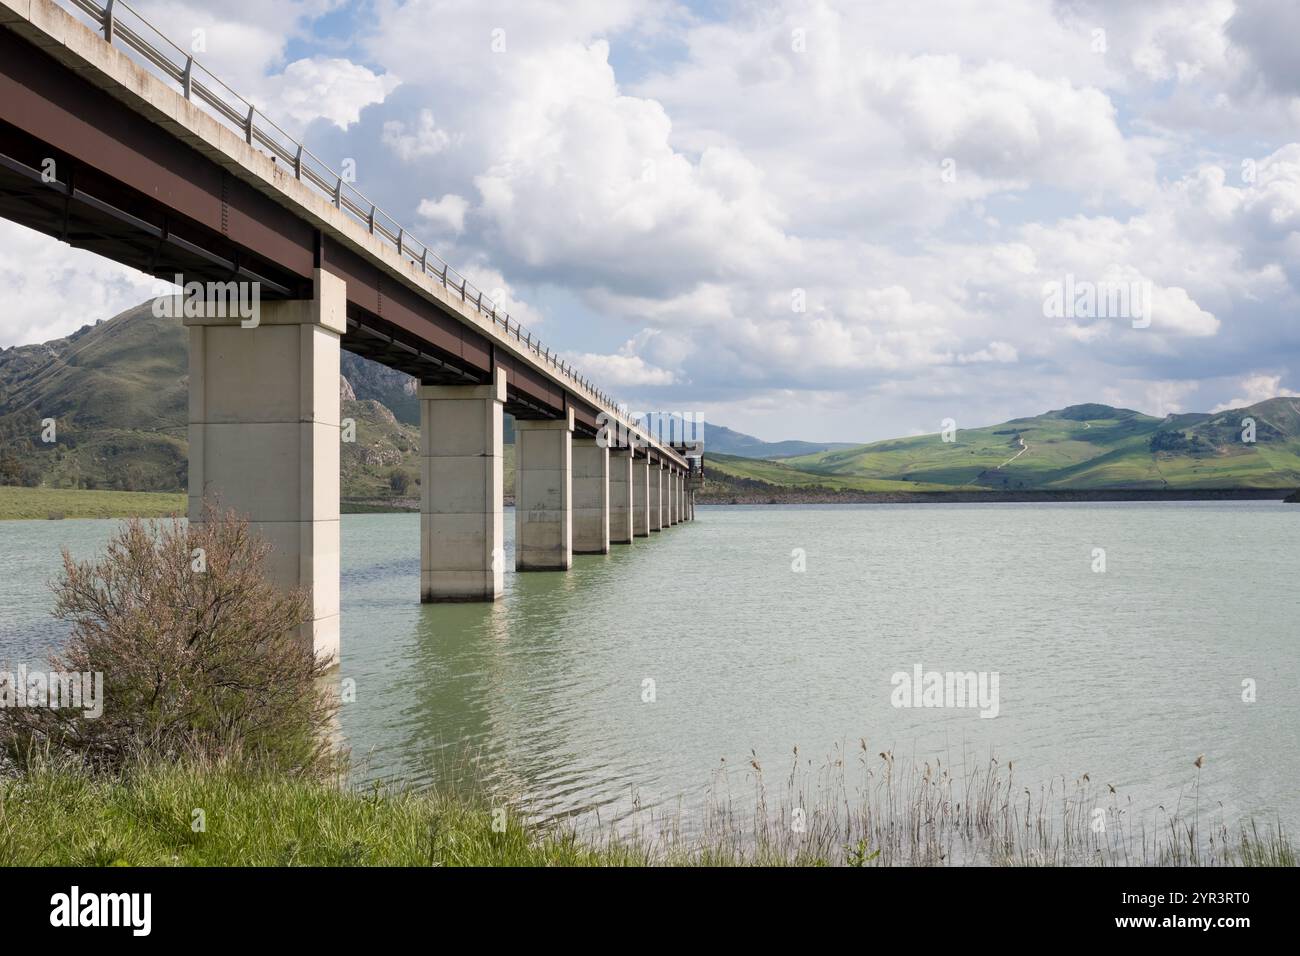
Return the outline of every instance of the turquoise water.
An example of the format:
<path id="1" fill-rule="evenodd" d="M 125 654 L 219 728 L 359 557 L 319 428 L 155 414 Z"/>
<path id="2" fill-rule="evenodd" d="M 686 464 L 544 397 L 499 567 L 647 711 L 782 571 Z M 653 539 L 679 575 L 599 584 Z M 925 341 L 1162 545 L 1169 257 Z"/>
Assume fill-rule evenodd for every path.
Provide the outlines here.
<path id="1" fill-rule="evenodd" d="M 1300 508 L 1270 502 L 700 507 L 698 519 L 604 556 L 577 557 L 571 573 L 507 574 L 505 598 L 493 605 L 419 605 L 418 515 L 344 516 L 343 678 L 355 681 L 356 699 L 341 711 L 341 731 L 359 762 L 358 777 L 467 786 L 472 779 L 547 816 L 599 810 L 602 821 L 618 819 L 633 809 L 697 806 L 722 763 L 743 769 L 753 752 L 767 764 L 788 768 L 793 747 L 811 759 L 861 747 L 960 766 L 962 754 L 1011 760 L 1025 786 L 1087 773 L 1142 808 L 1190 799 L 1196 756 L 1206 754 L 1199 801 L 1231 821 L 1246 815 L 1300 825 L 1300 655 L 1297 650 Z M 57 572 L 61 545 L 87 557 L 104 543 L 113 521 L 0 523 L 0 658 L 29 661 L 61 636 L 47 617 L 52 598 L 42 583 Z M 981 719 L 979 709 L 893 707 L 891 677 L 919 665 L 925 670 L 998 673 L 998 716 Z M 1256 702 L 1242 702 L 1243 680 L 1256 681 Z M 1105 549 L 1105 573 L 1093 571 L 1097 548 Z M 794 571 L 800 548 L 806 570 Z"/>

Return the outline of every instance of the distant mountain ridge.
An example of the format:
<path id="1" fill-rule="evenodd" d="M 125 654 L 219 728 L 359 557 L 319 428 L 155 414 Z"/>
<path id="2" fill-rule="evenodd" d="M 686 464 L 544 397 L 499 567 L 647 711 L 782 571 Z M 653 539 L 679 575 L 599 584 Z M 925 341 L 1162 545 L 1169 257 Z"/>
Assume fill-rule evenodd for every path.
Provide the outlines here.
<path id="1" fill-rule="evenodd" d="M 853 443 L 819 443 L 795 440 L 769 442 L 738 432 L 726 427 L 704 422 L 704 444 L 706 454 L 710 452 L 749 458 L 780 458 L 811 454 L 845 448 L 856 447 Z"/>

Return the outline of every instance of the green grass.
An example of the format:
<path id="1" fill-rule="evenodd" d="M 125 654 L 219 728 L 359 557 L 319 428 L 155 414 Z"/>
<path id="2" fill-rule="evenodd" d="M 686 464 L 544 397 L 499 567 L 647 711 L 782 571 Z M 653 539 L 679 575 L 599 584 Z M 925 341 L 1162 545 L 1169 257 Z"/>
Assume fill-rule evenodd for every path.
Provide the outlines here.
<path id="1" fill-rule="evenodd" d="M 71 518 L 108 518 L 134 516 L 149 518 L 185 514 L 187 507 L 187 495 L 175 493 L 134 492 L 0 486 L 0 519 L 46 519 L 52 516 Z"/>
<path id="2" fill-rule="evenodd" d="M 945 485 L 903 480 L 893 480 L 806 470 L 792 466 L 788 460 L 775 461 L 709 453 L 706 449 L 706 473 L 710 479 L 750 480 L 787 488 L 820 488 L 839 491 L 888 492 L 911 492 L 952 490 Z"/>
<path id="3" fill-rule="evenodd" d="M 1164 812 L 1140 822 L 1117 797 L 1086 780 L 1050 782 L 1033 795 L 996 759 L 955 776 L 945 767 L 896 763 L 892 753 L 869 755 L 864 746 L 858 762 L 874 764 L 865 784 L 850 784 L 841 756 L 820 769 L 801 768 L 799 755 L 776 789 L 769 791 L 757 758 L 743 771 L 744 781 L 714 787 L 702 836 L 683 835 L 678 818 L 657 819 L 631 830 L 528 824 L 508 802 L 395 788 L 346 789 L 327 781 L 291 777 L 234 764 L 150 763 L 119 776 L 95 775 L 81 768 L 41 769 L 0 779 L 0 866 L 367 866 L 902 865 L 1296 865 L 1294 850 L 1280 825 L 1261 830 L 1248 820 L 1233 833 L 1222 820 Z M 1108 821 L 1104 835 L 1092 832 L 1097 808 Z M 791 827 L 794 807 L 806 821 L 806 830 Z"/>
<path id="4" fill-rule="evenodd" d="M 96 777 L 82 771 L 44 770 L 0 783 L 0 864 L 32 866 L 233 866 L 624 865 L 645 861 L 630 846 L 594 847 L 580 842 L 570 833 L 547 834 L 525 828 L 514 814 L 505 813 L 503 833 L 494 829 L 494 808 L 469 801 L 430 794 L 346 790 L 330 784 L 247 770 L 221 769 L 196 770 L 166 763 L 119 778 Z"/>

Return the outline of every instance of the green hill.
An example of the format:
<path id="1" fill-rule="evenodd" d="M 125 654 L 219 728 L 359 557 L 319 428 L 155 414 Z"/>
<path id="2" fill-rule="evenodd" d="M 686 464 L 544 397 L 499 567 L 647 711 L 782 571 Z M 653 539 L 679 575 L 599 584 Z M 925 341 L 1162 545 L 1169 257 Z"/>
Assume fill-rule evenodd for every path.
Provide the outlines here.
<path id="1" fill-rule="evenodd" d="M 128 491 L 182 492 L 187 484 L 188 336 L 179 321 L 155 317 L 148 302 L 110 320 L 86 326 L 64 339 L 0 351 L 0 485 Z M 419 409 L 409 377 L 345 352 L 341 389 L 343 417 L 356 420 L 356 442 L 341 445 L 342 498 L 382 503 L 418 500 Z M 41 442 L 42 419 L 56 419 L 57 442 Z M 402 420 L 376 396 L 392 399 L 415 424 Z M 393 481 L 394 472 L 407 478 L 404 492 L 401 479 Z"/>
<path id="2" fill-rule="evenodd" d="M 43 344 L 11 348 L 0 352 L 0 484 L 111 490 L 172 492 L 185 490 L 187 469 L 187 337 L 179 321 L 155 318 L 148 302 L 113 319 L 84 327 L 68 337 Z M 55 418 L 57 442 L 41 442 L 42 419 Z"/>
<path id="3" fill-rule="evenodd" d="M 794 467 L 786 460 L 768 460 L 711 452 L 706 449 L 705 494 L 730 495 L 739 490 L 759 492 L 772 486 L 807 491 L 856 491 L 873 493 L 939 491 L 948 490 L 948 486 L 930 483 L 821 473 Z"/>
<path id="4" fill-rule="evenodd" d="M 1300 484 L 1300 399 L 1276 398 L 1249 407 L 1212 414 L 1184 414 L 1160 419 L 1131 410 L 1101 405 L 1081 405 L 988 427 L 957 430 L 954 441 L 944 442 L 939 433 L 879 442 L 782 460 L 784 464 L 805 474 L 938 484 L 954 490 L 1132 490 L 1261 488 L 1292 489 Z M 1255 443 L 1242 441 L 1242 419 L 1256 420 Z"/>

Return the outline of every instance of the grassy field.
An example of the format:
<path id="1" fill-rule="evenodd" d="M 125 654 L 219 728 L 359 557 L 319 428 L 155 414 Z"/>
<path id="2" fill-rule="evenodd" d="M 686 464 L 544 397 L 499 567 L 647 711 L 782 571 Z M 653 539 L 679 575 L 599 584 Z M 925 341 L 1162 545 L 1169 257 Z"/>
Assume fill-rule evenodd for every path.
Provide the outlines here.
<path id="1" fill-rule="evenodd" d="M 252 866 L 607 865 L 639 862 L 631 849 L 605 850 L 584 846 L 571 838 L 531 833 L 512 815 L 504 814 L 502 833 L 494 830 L 493 808 L 431 795 L 348 791 L 329 784 L 245 771 L 221 770 L 196 771 L 166 764 L 119 780 L 70 771 L 44 771 L 0 783 L 0 864 L 51 866 Z"/>
<path id="2" fill-rule="evenodd" d="M 800 459 L 767 460 L 710 453 L 705 449 L 706 478 L 731 482 L 752 481 L 789 488 L 819 488 L 837 491 L 894 492 L 943 491 L 952 489 L 942 484 L 864 477 L 857 475 L 813 471 L 796 467 L 790 463 Z"/>
<path id="3" fill-rule="evenodd" d="M 175 514 L 184 514 L 187 508 L 186 495 L 178 493 L 100 491 L 0 486 L 0 520 L 27 519 L 46 519 L 52 516 L 70 518 L 108 518 L 132 516 L 147 517 L 163 517 Z"/>

